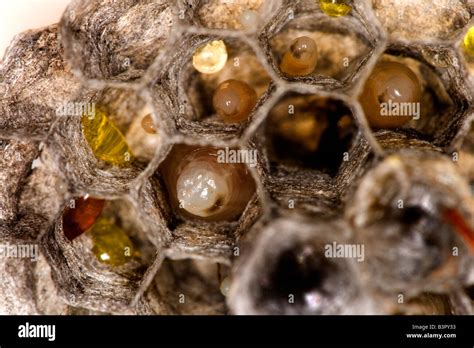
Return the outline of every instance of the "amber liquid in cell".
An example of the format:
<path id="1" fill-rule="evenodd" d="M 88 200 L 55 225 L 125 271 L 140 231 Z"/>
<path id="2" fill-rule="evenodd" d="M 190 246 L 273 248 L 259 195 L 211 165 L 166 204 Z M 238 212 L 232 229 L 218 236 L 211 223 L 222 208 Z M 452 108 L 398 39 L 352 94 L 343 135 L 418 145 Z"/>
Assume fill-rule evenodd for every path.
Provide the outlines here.
<path id="1" fill-rule="evenodd" d="M 104 217 L 100 217 L 93 225 L 90 231 L 92 237 L 93 243 L 92 251 L 98 260 L 99 262 L 116 267 L 121 266 L 132 260 L 135 257 L 139 257 L 140 253 L 135 247 L 129 237 L 126 231 L 120 227 L 110 218 Z"/>
<path id="2" fill-rule="evenodd" d="M 71 241 L 79 236 L 91 227 L 102 212 L 104 205 L 104 200 L 88 197 L 86 198 L 83 197 L 75 199 L 74 208 L 68 207 L 65 210 L 63 214 L 63 230 L 66 237 Z"/>
<path id="3" fill-rule="evenodd" d="M 128 165 L 133 159 L 133 155 L 122 133 L 108 117 L 104 111 L 100 109 L 96 109 L 94 117 L 82 116 L 81 121 L 83 134 L 90 148 L 97 159 L 111 165 L 122 166 Z"/>

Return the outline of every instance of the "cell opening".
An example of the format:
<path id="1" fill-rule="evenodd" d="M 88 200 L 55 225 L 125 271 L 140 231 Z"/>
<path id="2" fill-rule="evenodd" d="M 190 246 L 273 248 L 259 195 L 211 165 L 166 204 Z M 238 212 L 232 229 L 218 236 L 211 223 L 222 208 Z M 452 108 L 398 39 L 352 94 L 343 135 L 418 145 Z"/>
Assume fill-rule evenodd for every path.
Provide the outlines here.
<path id="1" fill-rule="evenodd" d="M 201 73 L 193 66 L 191 58 L 182 75 L 180 86 L 184 86 L 184 93 L 189 99 L 191 107 L 179 112 L 189 120 L 211 125 L 235 124 L 244 123 L 250 118 L 255 111 L 257 106 L 269 88 L 271 81 L 269 76 L 250 47 L 241 41 L 234 39 L 216 40 L 201 44 L 194 53 L 207 45 L 219 42 L 225 46 L 227 56 L 224 66 L 218 71 L 211 73 Z M 226 110 L 230 114 L 238 114 L 233 117 L 228 117 L 220 111 L 226 104 L 233 104 L 227 109 L 236 109 L 240 110 Z M 222 93 L 223 85 L 226 81 L 231 84 L 227 89 L 227 93 Z M 222 52 L 215 54 L 222 56 Z M 222 91 L 219 96 L 218 91 Z"/>
<path id="2" fill-rule="evenodd" d="M 281 72 L 284 79 L 291 80 L 302 78 L 307 82 L 311 82 L 310 77 L 331 77 L 343 83 L 348 82 L 367 58 L 374 46 L 367 38 L 369 34 L 362 24 L 352 16 L 345 16 L 335 20 L 323 13 L 304 13 L 295 14 L 295 18 L 288 22 L 269 39 L 274 67 Z M 293 53 L 294 58 L 298 58 L 293 48 L 297 41 L 303 38 L 312 41 L 316 47 L 317 55 L 314 68 L 302 71 L 298 69 L 298 65 L 309 63 L 311 59 L 292 59 L 290 62 L 295 71 L 285 69 L 285 63 L 288 53 Z"/>
<path id="3" fill-rule="evenodd" d="M 341 101 L 334 99 L 310 95 L 291 93 L 282 98 L 270 111 L 265 124 L 265 137 L 267 145 L 269 158 L 272 165 L 278 165 L 317 170 L 334 177 L 337 173 L 346 152 L 348 152 L 357 131 L 357 126 L 350 109 Z"/>
<path id="4" fill-rule="evenodd" d="M 348 267 L 338 262 L 329 259 L 324 256 L 324 251 L 310 244 L 298 244 L 288 249 L 284 250 L 277 256 L 277 260 L 262 274 L 258 289 L 256 302 L 267 308 L 268 312 L 276 313 L 281 312 L 281 307 L 294 306 L 297 313 L 324 313 L 335 312 L 339 310 L 337 302 L 343 298 L 348 297 L 353 289 L 351 281 L 346 273 Z"/>
<path id="5" fill-rule="evenodd" d="M 420 138 L 431 142 L 436 140 L 442 129 L 447 129 L 452 120 L 456 108 L 441 79 L 434 70 L 426 64 L 412 57 L 407 56 L 393 48 L 386 51 L 380 60 L 375 66 L 366 81 L 359 95 L 359 100 L 370 127 L 375 131 L 382 129 L 404 129 L 416 133 Z"/>
<path id="6" fill-rule="evenodd" d="M 157 147 L 161 145 L 161 135 L 162 131 L 156 123 L 153 107 L 133 91 L 108 88 L 92 94 L 90 103 L 85 103 L 88 107 L 83 109 L 81 117 L 81 131 L 92 152 L 102 166 L 110 165 L 117 166 L 131 166 L 135 161 L 138 165 L 150 162 L 153 157 Z"/>
<path id="7" fill-rule="evenodd" d="M 169 204 L 177 220 L 174 224 L 181 220 L 222 221 L 233 221 L 238 219 L 248 205 L 255 193 L 256 185 L 254 180 L 247 167 L 256 163 L 256 154 L 250 150 L 231 148 L 220 148 L 208 146 L 203 147 L 177 144 L 172 149 L 165 160 L 160 166 L 159 173 L 166 189 Z"/>
<path id="8" fill-rule="evenodd" d="M 64 210 L 61 221 L 63 236 L 75 247 L 87 250 L 83 255 L 84 259 L 80 261 L 91 265 L 100 264 L 111 271 L 130 275 L 143 274 L 153 258 L 155 253 L 155 248 L 148 238 L 137 212 L 131 207 L 131 203 L 124 200 L 105 200 L 87 196 L 74 198 L 70 201 Z"/>

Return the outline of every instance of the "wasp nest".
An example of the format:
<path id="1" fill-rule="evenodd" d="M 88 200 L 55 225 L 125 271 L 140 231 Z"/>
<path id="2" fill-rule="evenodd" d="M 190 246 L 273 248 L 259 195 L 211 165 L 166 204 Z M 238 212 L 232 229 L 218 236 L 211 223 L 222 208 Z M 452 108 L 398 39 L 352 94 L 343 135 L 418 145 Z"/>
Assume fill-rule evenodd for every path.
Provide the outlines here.
<path id="1" fill-rule="evenodd" d="M 243 0 L 225 1 L 203 0 L 73 0 L 58 24 L 16 35 L 0 64 L 0 219 L 1 257 L 0 313 L 21 314 L 472 314 L 474 275 L 474 132 L 470 125 L 474 115 L 474 60 L 473 3 L 469 0 L 428 2 L 421 0 L 326 1 L 304 0 Z"/>

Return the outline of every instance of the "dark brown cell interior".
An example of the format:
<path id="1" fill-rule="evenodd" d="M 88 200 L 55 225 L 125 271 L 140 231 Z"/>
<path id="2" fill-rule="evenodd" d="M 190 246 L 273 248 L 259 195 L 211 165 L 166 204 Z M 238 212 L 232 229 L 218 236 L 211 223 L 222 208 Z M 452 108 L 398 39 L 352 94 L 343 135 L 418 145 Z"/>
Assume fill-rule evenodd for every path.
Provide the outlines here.
<path id="1" fill-rule="evenodd" d="M 255 54 L 247 45 L 235 40 L 228 39 L 224 41 L 227 48 L 228 58 L 227 62 L 222 70 L 213 74 L 202 74 L 192 66 L 192 56 L 188 65 L 185 69 L 187 78 L 184 84 L 185 92 L 190 101 L 192 110 L 188 110 L 185 114 L 190 120 L 205 122 L 221 122 L 216 113 L 213 107 L 212 102 L 214 92 L 220 83 L 230 79 L 235 79 L 245 82 L 255 90 L 259 99 L 263 95 L 270 85 L 271 79 L 259 62 Z"/>
<path id="2" fill-rule="evenodd" d="M 332 176 L 336 175 L 343 159 L 344 152 L 348 151 L 357 128 L 355 121 L 349 108 L 342 102 L 334 99 L 324 98 L 312 95 L 290 94 L 278 102 L 270 111 L 265 126 L 265 136 L 271 164 L 276 165 L 282 164 L 287 166 L 314 169 L 323 172 Z M 325 128 L 320 134 L 320 139 L 316 148 L 314 142 L 318 137 L 318 124 Z M 296 123 L 300 123 L 301 130 L 289 131 Z M 289 114 L 289 110 L 294 105 L 294 114 Z M 311 128 L 315 131 L 307 131 Z"/>

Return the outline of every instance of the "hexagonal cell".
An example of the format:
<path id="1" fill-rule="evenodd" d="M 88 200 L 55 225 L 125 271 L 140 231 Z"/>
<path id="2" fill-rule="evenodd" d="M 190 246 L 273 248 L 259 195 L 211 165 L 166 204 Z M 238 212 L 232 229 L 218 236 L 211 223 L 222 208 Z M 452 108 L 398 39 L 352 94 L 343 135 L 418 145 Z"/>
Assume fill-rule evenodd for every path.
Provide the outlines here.
<path id="1" fill-rule="evenodd" d="M 359 282 L 356 261 L 352 259 L 331 257 L 327 250 L 341 243 L 347 243 L 350 238 L 350 229 L 341 221 L 312 220 L 293 214 L 285 217 L 273 217 L 271 221 L 259 227 L 259 233 L 253 233 L 256 239 L 248 243 L 248 249 L 243 251 L 246 256 L 237 258 L 238 263 L 233 270 L 232 277 L 233 281 L 229 293 L 229 306 L 234 314 L 315 314 L 374 313 L 374 308 Z"/>
<path id="2" fill-rule="evenodd" d="M 469 88 L 463 76 L 458 60 L 453 51 L 446 47 L 439 47 L 420 45 L 413 45 L 408 49 L 399 45 L 390 45 L 386 52 L 377 63 L 360 90 L 358 97 L 369 125 L 375 131 L 379 129 L 399 129 L 408 136 L 428 141 L 442 147 L 451 146 L 457 138 L 469 113 Z"/>
<path id="3" fill-rule="evenodd" d="M 164 122 L 157 121 L 160 116 L 154 110 L 160 110 L 156 98 L 152 103 L 145 100 L 139 92 L 129 89 L 106 88 L 99 90 L 84 89 L 81 94 L 74 100 L 57 109 L 58 120 L 50 137 L 47 142 L 67 179 L 73 183 L 78 192 L 92 192 L 106 194 L 110 194 L 127 191 L 131 181 L 138 176 L 162 145 L 166 127 Z"/>
<path id="4" fill-rule="evenodd" d="M 187 315 L 192 314 L 205 315 L 220 315 L 228 313 L 225 303 L 225 297 L 221 291 L 221 285 L 229 271 L 228 267 L 224 265 L 206 260 L 175 260 L 165 259 L 144 297 L 154 309 L 156 314 L 176 314 Z"/>
<path id="5" fill-rule="evenodd" d="M 266 149 L 271 168 L 279 167 L 308 169 L 320 172 L 332 177 L 336 175 L 346 153 L 353 143 L 354 137 L 358 133 L 357 123 L 352 114 L 351 110 L 343 100 L 311 94 L 288 92 L 283 95 L 271 108 L 263 126 L 265 141 L 264 145 Z"/>
<path id="6" fill-rule="evenodd" d="M 419 41 L 426 40 L 432 41 L 436 40 L 445 42 L 454 38 L 462 29 L 467 23 L 471 17 L 468 2 L 462 1 L 441 0 L 434 2 L 429 2 L 421 0 L 402 1 L 394 0 L 371 0 L 375 14 L 382 25 L 393 39 L 411 41 Z"/>
<path id="7" fill-rule="evenodd" d="M 17 35 L 6 51 L 0 65 L 0 112 L 2 116 L 0 120 L 0 136 L 4 138 L 15 137 L 42 140 L 46 137 L 57 116 L 55 112 L 59 106 L 73 98 L 80 89 L 80 82 L 73 74 L 70 67 L 63 59 L 63 50 L 60 44 L 57 24 L 38 30 L 31 30 Z"/>
<path id="8" fill-rule="evenodd" d="M 172 106 L 171 114 L 175 120 L 178 130 L 183 133 L 188 134 L 192 132 L 197 135 L 206 134 L 206 138 L 232 138 L 241 134 L 249 120 L 253 118 L 255 111 L 269 96 L 271 79 L 260 63 L 259 59 L 249 45 L 239 39 L 204 36 L 192 36 L 187 38 L 181 47 L 177 49 L 176 55 L 168 69 L 169 73 L 154 86 L 157 95 L 168 93 L 169 102 Z M 221 91 L 220 97 L 213 98 L 219 86 Z M 222 83 L 230 80 L 238 80 L 227 84 Z"/>
<path id="9" fill-rule="evenodd" d="M 65 190 L 56 190 L 58 182 L 62 181 L 61 174 L 57 167 L 50 160 L 50 153 L 43 143 L 24 141 L 14 139 L 0 140 L 0 155 L 2 159 L 0 163 L 4 170 L 0 180 L 0 225 L 4 228 L 0 228 L 0 236 L 6 238 L 18 238 L 24 241 L 35 242 L 40 235 L 50 228 L 63 204 L 67 188 L 61 187 Z"/>
<path id="10" fill-rule="evenodd" d="M 138 2 L 120 2 L 100 1 L 88 2 L 74 1 L 70 3 L 64 14 L 60 23 L 60 30 L 66 58 L 75 70 L 87 78 L 96 79 L 106 79 L 124 81 L 132 81 L 140 78 L 166 45 L 175 19 L 170 1 L 161 1 L 147 0 Z"/>
<path id="11" fill-rule="evenodd" d="M 152 232 L 148 226 L 144 224 L 141 214 L 128 199 L 107 200 L 86 196 L 71 200 L 53 229 L 43 239 L 46 255 L 52 270 L 52 277 L 61 296 L 72 305 L 100 311 L 122 312 L 130 303 L 147 268 L 151 264 L 157 249 L 153 242 Z"/>
<path id="12" fill-rule="evenodd" d="M 177 144 L 172 149 L 165 160 L 160 166 L 159 174 L 165 185 L 170 206 L 176 217 L 180 219 L 210 221 L 234 221 L 239 219 L 254 195 L 256 187 L 254 180 L 245 163 L 256 166 L 256 155 L 254 151 L 226 147 L 226 148 L 192 146 Z"/>
<path id="13" fill-rule="evenodd" d="M 286 92 L 276 99 L 270 107 L 267 117 L 260 127 L 253 139 L 253 148 L 260 149 L 264 163 L 257 167 L 271 196 L 283 206 L 291 209 L 296 206 L 309 212 L 333 214 L 340 209 L 339 191 L 344 191 L 348 182 L 339 179 L 360 173 L 359 167 L 363 165 L 366 158 L 369 153 L 368 144 L 363 142 L 363 136 L 359 129 L 359 125 L 346 101 L 339 96 L 333 96 L 299 92 Z"/>
<path id="14" fill-rule="evenodd" d="M 434 151 L 406 149 L 397 151 L 369 171 L 363 179 L 349 205 L 346 214 L 355 231 L 356 242 L 366 245 L 366 261 L 361 266 L 363 277 L 371 286 L 389 294 L 403 293 L 409 297 L 416 296 L 422 292 L 442 292 L 456 291 L 466 280 L 467 266 L 470 259 L 470 251 L 474 247 L 471 222 L 474 212 L 468 185 L 462 178 L 451 160 Z M 392 252 L 386 253 L 388 247 Z"/>
<path id="15" fill-rule="evenodd" d="M 44 259 L 32 268 L 25 260 L 9 259 L 0 269 L 12 282 L 0 288 L 7 295 L 0 299 L 0 307 L 19 312 L 66 314 L 227 314 L 224 295 L 230 283 L 229 303 L 233 313 L 287 313 L 468 314 L 457 310 L 463 289 L 472 298 L 473 201 L 465 177 L 474 184 L 473 133 L 468 133 L 468 121 L 473 115 L 473 63 L 461 44 L 461 33 L 473 11 L 470 1 L 372 0 L 374 11 L 366 9 L 370 1 L 341 0 L 352 10 L 340 18 L 331 18 L 322 12 L 321 3 L 335 5 L 332 0 L 234 0 L 230 1 L 198 0 L 88 1 L 73 0 L 59 25 L 18 35 L 1 66 L 0 137 L 0 166 L 0 234 L 9 241 L 42 239 Z M 400 61 L 414 70 L 423 87 L 420 119 L 395 129 L 368 130 L 360 107 L 353 101 L 388 42 L 384 59 Z M 241 79 L 255 88 L 258 100 L 247 122 L 221 123 L 212 105 L 213 93 L 224 79 Z M 316 68 L 304 78 L 281 75 L 280 64 L 296 36 L 311 36 L 320 51 Z M 228 56 L 221 71 L 211 74 L 198 73 L 191 64 L 196 50 L 214 40 L 226 42 Z M 214 150 L 224 150 L 226 167 L 235 165 L 230 150 L 255 150 L 255 163 L 245 163 L 253 184 L 242 184 L 219 171 L 209 157 L 218 157 Z M 68 199 L 89 194 L 108 203 L 92 205 L 79 219 L 79 235 L 63 232 L 71 226 L 58 217 Z M 361 242 L 366 248 L 365 262 L 325 256 L 326 247 L 333 243 Z M 395 291 L 406 290 L 406 306 L 394 305 Z M 239 18 L 245 9 L 254 11 L 245 20 L 254 27 L 245 31 Z M 97 103 L 97 118 L 83 118 L 89 103 Z M 209 148 L 213 149 L 199 165 L 187 166 Z M 69 100 L 74 108 L 72 114 L 56 107 Z M 130 260 L 116 268 L 103 262 Z M 417 155 L 405 155 L 406 147 L 421 150 Z M 231 202 L 236 186 L 240 201 Z M 140 256 L 133 252 L 132 242 L 138 244 Z M 249 93 L 236 87 L 241 98 Z M 440 160 L 442 151 L 453 155 Z M 461 254 L 455 259 L 454 248 Z"/>
<path id="16" fill-rule="evenodd" d="M 248 231 L 262 213 L 262 202 L 256 191 L 257 186 L 251 172 L 242 161 L 247 159 L 234 157 L 248 154 L 229 147 L 216 147 L 179 144 L 175 144 L 159 167 L 150 179 L 150 186 L 163 220 L 163 225 L 170 234 L 168 256 L 175 259 L 187 257 L 211 260 L 222 263 L 228 263 L 232 256 L 237 239 Z"/>
<path id="17" fill-rule="evenodd" d="M 277 23 L 265 28 L 260 37 L 260 43 L 267 51 L 274 69 L 279 72 L 281 77 L 289 81 L 302 81 L 313 84 L 322 84 L 329 89 L 340 88 L 345 86 L 355 78 L 358 72 L 375 48 L 378 37 L 359 8 L 355 6 L 349 14 L 336 19 L 325 14 L 314 0 L 311 4 L 307 1 L 298 5 L 294 4 L 284 11 L 280 11 Z"/>
<path id="18" fill-rule="evenodd" d="M 266 4 L 264 0 L 240 0 L 230 1 L 206 0 L 199 2 L 199 6 L 195 10 L 196 17 L 200 25 L 208 28 L 219 29 L 241 29 L 245 30 L 254 27 L 254 28 L 261 24 L 265 17 L 266 9 L 265 7 L 269 7 L 269 4 Z"/>

